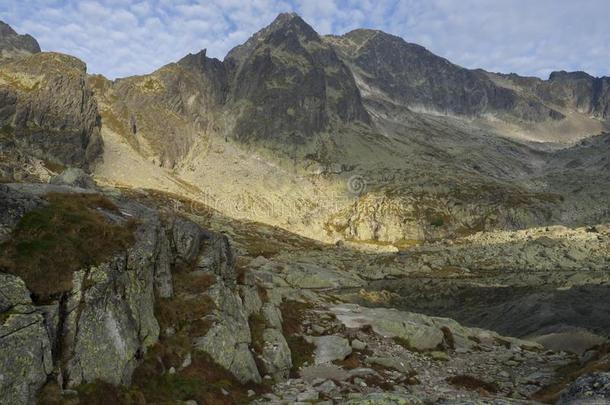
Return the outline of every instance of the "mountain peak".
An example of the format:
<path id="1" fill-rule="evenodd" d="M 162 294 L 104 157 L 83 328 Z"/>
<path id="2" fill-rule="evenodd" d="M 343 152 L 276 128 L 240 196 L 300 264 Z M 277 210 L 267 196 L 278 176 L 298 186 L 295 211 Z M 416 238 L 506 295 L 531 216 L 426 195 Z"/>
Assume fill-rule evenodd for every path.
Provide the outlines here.
<path id="1" fill-rule="evenodd" d="M 278 14 L 278 15 L 274 21 L 274 23 L 277 22 L 282 23 L 289 22 L 292 20 L 297 19 L 295 18 L 301 19 L 301 18 L 297 13 L 293 12 L 286 12 Z"/>
<path id="2" fill-rule="evenodd" d="M 308 24 L 296 13 L 281 13 L 266 27 L 258 31 L 243 44 L 232 49 L 225 58 L 225 60 L 242 61 L 258 46 L 263 43 L 269 43 L 274 47 L 286 42 L 300 42 L 304 43 L 312 41 L 321 41 L 320 37 L 312 27 Z"/>
<path id="3" fill-rule="evenodd" d="M 41 50 L 37 41 L 31 36 L 27 34 L 23 35 L 19 35 L 11 26 L 0 20 L 0 58 L 20 56 L 35 53 L 39 53 Z"/>
<path id="4" fill-rule="evenodd" d="M 278 44 L 287 40 L 296 39 L 300 42 L 320 41 L 320 38 L 316 31 L 296 13 L 280 13 L 272 23 L 255 34 L 252 38 L 258 41 L 265 40 Z"/>

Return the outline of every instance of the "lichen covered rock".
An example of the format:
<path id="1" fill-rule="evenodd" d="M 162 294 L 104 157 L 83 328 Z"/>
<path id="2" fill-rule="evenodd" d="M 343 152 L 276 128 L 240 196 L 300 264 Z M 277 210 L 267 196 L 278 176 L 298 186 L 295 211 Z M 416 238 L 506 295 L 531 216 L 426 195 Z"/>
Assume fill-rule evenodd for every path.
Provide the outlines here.
<path id="1" fill-rule="evenodd" d="M 0 273 L 0 398 L 2 403 L 13 404 L 33 404 L 37 392 L 46 381 L 53 368 L 51 345 L 42 314 L 33 306 L 24 282 L 17 277 Z"/>

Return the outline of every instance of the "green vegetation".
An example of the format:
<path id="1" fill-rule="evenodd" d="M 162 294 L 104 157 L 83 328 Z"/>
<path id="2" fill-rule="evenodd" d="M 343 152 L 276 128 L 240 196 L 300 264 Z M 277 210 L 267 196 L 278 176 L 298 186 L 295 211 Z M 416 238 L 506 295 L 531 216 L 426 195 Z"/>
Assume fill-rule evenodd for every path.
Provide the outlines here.
<path id="1" fill-rule="evenodd" d="M 36 299 L 44 300 L 72 289 L 72 276 L 75 271 L 99 265 L 119 252 L 128 248 L 134 241 L 133 234 L 135 223 L 131 221 L 121 225 L 110 223 L 99 210 L 118 213 L 118 209 L 109 199 L 97 194 L 48 194 L 48 204 L 29 212 L 24 215 L 13 232 L 9 240 L 1 245 L 0 260 L 0 268 L 9 273 L 14 274 L 22 278 Z"/>
<path id="2" fill-rule="evenodd" d="M 418 350 L 413 348 L 409 340 L 398 336 L 396 336 L 392 338 L 392 339 L 395 343 L 401 346 L 407 350 L 414 352 L 417 352 Z"/>

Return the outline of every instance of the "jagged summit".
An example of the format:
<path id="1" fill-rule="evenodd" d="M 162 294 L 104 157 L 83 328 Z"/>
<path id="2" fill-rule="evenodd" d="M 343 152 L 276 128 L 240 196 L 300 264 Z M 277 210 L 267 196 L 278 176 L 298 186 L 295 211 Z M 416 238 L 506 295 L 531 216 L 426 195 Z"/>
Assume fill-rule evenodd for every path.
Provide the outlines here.
<path id="1" fill-rule="evenodd" d="M 283 13 L 278 15 L 274 21 L 266 27 L 258 31 L 243 44 L 232 49 L 225 57 L 225 61 L 232 61 L 236 64 L 241 63 L 260 43 L 265 42 L 271 43 L 278 46 L 285 42 L 304 42 L 315 41 L 319 42 L 321 39 L 314 29 L 309 25 L 296 13 Z"/>
<path id="2" fill-rule="evenodd" d="M 322 41 L 321 37 L 300 17 L 293 13 L 281 14 L 267 27 L 254 34 L 246 43 L 231 50 L 224 60 L 231 74 L 231 98 L 234 102 L 238 117 L 234 131 L 236 137 L 242 139 L 273 139 L 282 143 L 286 142 L 286 136 L 301 143 L 315 133 L 323 132 L 335 117 L 344 122 L 360 121 L 369 123 L 369 117 L 361 103 L 360 95 L 351 73 L 332 47 Z"/>
<path id="3" fill-rule="evenodd" d="M 0 58 L 24 55 L 41 52 L 39 44 L 30 34 L 20 35 L 9 25 L 2 21 L 0 21 Z"/>

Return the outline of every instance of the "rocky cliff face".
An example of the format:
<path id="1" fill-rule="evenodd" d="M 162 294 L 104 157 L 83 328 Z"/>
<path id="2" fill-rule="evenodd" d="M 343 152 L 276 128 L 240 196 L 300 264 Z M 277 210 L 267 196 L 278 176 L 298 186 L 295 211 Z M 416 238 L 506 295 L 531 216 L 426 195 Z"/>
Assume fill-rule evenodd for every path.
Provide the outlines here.
<path id="1" fill-rule="evenodd" d="M 0 22 L 0 59 L 7 58 L 17 57 L 40 52 L 41 50 L 39 44 L 33 37 L 27 34 L 23 35 L 18 34 L 7 24 L 1 21 Z"/>
<path id="2" fill-rule="evenodd" d="M 44 162 L 49 166 L 73 166 L 87 169 L 101 156 L 102 145 L 97 104 L 87 83 L 85 64 L 73 57 L 51 53 L 38 53 L 33 55 L 17 58 L 0 64 L 0 153 L 6 158 L 0 165 L 3 177 L 10 179 L 27 177 L 27 166 L 33 164 L 31 158 Z M 22 164 L 9 164 L 21 159 Z"/>
<path id="3" fill-rule="evenodd" d="M 487 114 L 499 115 L 523 121 L 534 121 L 557 120 L 562 118 L 562 114 L 545 106 L 538 101 L 525 99 L 510 89 L 499 87 L 485 76 L 477 72 L 463 68 L 433 54 L 421 46 L 406 42 L 401 38 L 378 31 L 359 29 L 339 37 L 333 36 L 326 37 L 325 41 L 333 45 L 353 68 L 359 80 L 361 90 L 365 96 L 380 101 L 391 101 L 398 105 L 403 105 L 415 110 L 465 116 L 479 116 Z"/>
<path id="4" fill-rule="evenodd" d="M 205 50 L 195 55 L 188 55 L 177 63 L 168 65 L 149 75 L 122 79 L 112 83 L 99 76 L 92 77 L 90 81 L 99 100 L 102 119 L 105 126 L 122 136 L 143 155 L 154 159 L 156 163 L 170 168 L 184 159 L 196 140 L 211 132 L 218 131 L 219 123 L 218 117 L 227 95 L 228 83 L 227 72 L 220 61 L 206 57 Z"/>
<path id="5" fill-rule="evenodd" d="M 296 14 L 281 14 L 271 25 L 258 32 L 243 45 L 232 50 L 225 59 L 232 74 L 231 98 L 238 112 L 234 134 L 240 139 L 271 140 L 293 143 L 304 143 L 312 134 L 324 131 L 334 118 L 342 122 L 360 121 L 367 123 L 369 118 L 361 103 L 359 93 L 351 73 L 331 47 L 324 43 L 317 33 Z"/>
<path id="6" fill-rule="evenodd" d="M 293 14 L 282 14 L 268 27 L 255 34 L 250 40 L 232 50 L 223 61 L 207 57 L 205 51 L 188 55 L 176 63 L 168 65 L 149 75 L 122 79 L 111 83 L 100 77 L 90 79 L 100 103 L 104 125 L 121 135 L 142 154 L 163 166 L 172 168 L 182 162 L 193 146 L 210 136 L 232 138 L 243 144 L 265 144 L 283 152 L 291 151 L 295 144 L 304 145 L 313 141 L 313 135 L 326 131 L 333 125 L 342 125 L 354 122 L 370 123 L 370 119 L 361 102 L 360 95 L 350 71 L 338 57 L 332 47 L 324 43 L 317 33 L 298 16 Z"/>
<path id="7" fill-rule="evenodd" d="M 547 81 L 538 86 L 538 92 L 541 98 L 562 106 L 568 109 L 572 109 L 592 116 L 601 119 L 608 119 L 610 116 L 610 77 L 605 77 L 595 78 L 583 72 L 569 72 L 561 71 L 552 73 Z"/>

